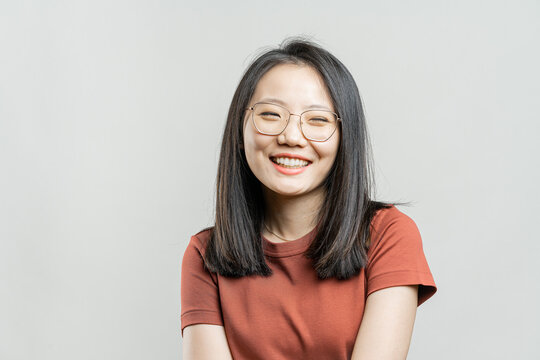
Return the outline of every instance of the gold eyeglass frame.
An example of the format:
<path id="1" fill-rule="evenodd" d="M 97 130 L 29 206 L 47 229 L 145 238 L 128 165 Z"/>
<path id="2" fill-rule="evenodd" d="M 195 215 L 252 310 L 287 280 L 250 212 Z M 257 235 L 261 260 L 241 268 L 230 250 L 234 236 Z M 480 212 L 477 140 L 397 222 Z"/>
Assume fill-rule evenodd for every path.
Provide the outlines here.
<path id="1" fill-rule="evenodd" d="M 337 113 L 331 111 L 326 109 L 311 109 L 303 111 L 301 114 L 295 114 L 291 113 L 288 109 L 281 105 L 269 102 L 259 102 L 254 104 L 250 107 L 244 110 L 250 110 L 252 111 L 250 116 L 253 124 L 257 131 L 262 134 L 265 135 L 277 136 L 284 132 L 288 125 L 291 115 L 299 116 L 300 125 L 300 129 L 303 136 L 307 139 L 311 141 L 319 142 L 323 142 L 327 141 L 332 137 L 336 130 L 338 126 L 337 125 L 338 122 L 342 122 L 342 120 Z M 255 123 L 254 118 L 254 111 L 253 113 L 254 107 L 259 104 L 267 104 L 277 106 L 285 110 L 289 113 L 286 124 L 283 129 L 279 133 L 275 134 L 262 132 Z M 303 114 L 310 111 L 324 111 L 333 114 L 336 118 L 336 124 L 334 129 L 332 133 L 324 140 L 318 140 L 307 137 L 304 133 L 302 125 L 303 124 L 302 117 Z"/>

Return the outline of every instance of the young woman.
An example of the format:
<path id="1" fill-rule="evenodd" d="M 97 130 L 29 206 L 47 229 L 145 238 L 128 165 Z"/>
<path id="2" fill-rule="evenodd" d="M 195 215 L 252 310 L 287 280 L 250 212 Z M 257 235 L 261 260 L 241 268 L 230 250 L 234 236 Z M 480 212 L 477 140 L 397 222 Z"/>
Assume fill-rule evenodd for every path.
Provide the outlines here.
<path id="1" fill-rule="evenodd" d="M 250 65 L 240 82 L 232 100 L 223 137 L 218 171 L 215 226 L 201 231 L 192 237 L 183 257 L 181 286 L 183 351 L 185 360 L 218 359 L 405 359 L 409 348 L 417 307 L 435 293 L 436 287 L 423 252 L 420 234 L 413 220 L 395 207 L 396 203 L 384 203 L 373 200 L 368 136 L 360 97 L 354 79 L 342 63 L 327 51 L 309 41 L 293 39 L 261 55 Z"/>

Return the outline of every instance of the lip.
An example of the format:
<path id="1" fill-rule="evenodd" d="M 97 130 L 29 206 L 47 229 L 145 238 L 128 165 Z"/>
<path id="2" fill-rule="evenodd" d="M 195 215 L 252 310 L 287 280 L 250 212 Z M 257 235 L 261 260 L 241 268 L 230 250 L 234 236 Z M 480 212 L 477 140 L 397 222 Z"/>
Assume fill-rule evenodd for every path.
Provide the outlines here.
<path id="1" fill-rule="evenodd" d="M 311 163 L 312 161 L 302 156 L 296 154 L 286 153 L 280 153 L 278 154 L 270 155 L 270 157 L 274 157 L 276 158 L 281 157 L 285 157 L 298 159 L 310 162 Z"/>
<path id="2" fill-rule="evenodd" d="M 296 175 L 301 173 L 307 169 L 311 164 L 311 163 L 303 167 L 299 168 L 286 168 L 279 165 L 270 160 L 272 164 L 276 169 L 276 170 L 285 175 Z"/>

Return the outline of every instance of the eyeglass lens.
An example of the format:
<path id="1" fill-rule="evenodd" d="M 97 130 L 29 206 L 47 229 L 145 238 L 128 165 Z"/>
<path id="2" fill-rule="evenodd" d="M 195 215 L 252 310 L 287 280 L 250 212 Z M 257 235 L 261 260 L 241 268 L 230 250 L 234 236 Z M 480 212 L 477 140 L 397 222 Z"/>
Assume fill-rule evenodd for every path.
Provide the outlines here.
<path id="1" fill-rule="evenodd" d="M 254 104 L 253 111 L 253 120 L 258 130 L 262 133 L 269 135 L 276 135 L 281 133 L 287 125 L 290 114 L 288 110 L 278 105 L 262 103 Z M 326 141 L 335 131 L 337 119 L 335 114 L 329 111 L 321 110 L 310 110 L 302 113 L 301 123 L 302 133 L 309 139 L 319 141 Z"/>

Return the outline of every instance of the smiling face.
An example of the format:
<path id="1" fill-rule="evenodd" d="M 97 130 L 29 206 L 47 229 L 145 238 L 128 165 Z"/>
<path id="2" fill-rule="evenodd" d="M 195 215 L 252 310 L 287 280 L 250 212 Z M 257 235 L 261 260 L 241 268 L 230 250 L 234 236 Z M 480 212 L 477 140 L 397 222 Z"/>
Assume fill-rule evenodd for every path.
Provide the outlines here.
<path id="1" fill-rule="evenodd" d="M 247 110 L 244 118 L 243 135 L 245 155 L 250 168 L 254 174 L 262 184 L 265 191 L 269 190 L 277 194 L 288 196 L 296 196 L 322 192 L 322 184 L 329 172 L 335 160 L 340 140 L 339 127 L 327 141 L 319 142 L 307 140 L 303 135 L 300 128 L 299 116 L 291 115 L 288 125 L 280 135 L 265 135 L 258 132 L 252 121 L 252 110 Z M 308 65 L 281 64 L 273 67 L 261 78 L 249 103 L 249 107 L 260 102 L 268 102 L 281 105 L 287 109 L 293 114 L 300 114 L 306 110 L 315 108 L 324 109 L 335 112 L 331 99 L 325 84 L 318 72 Z"/>

